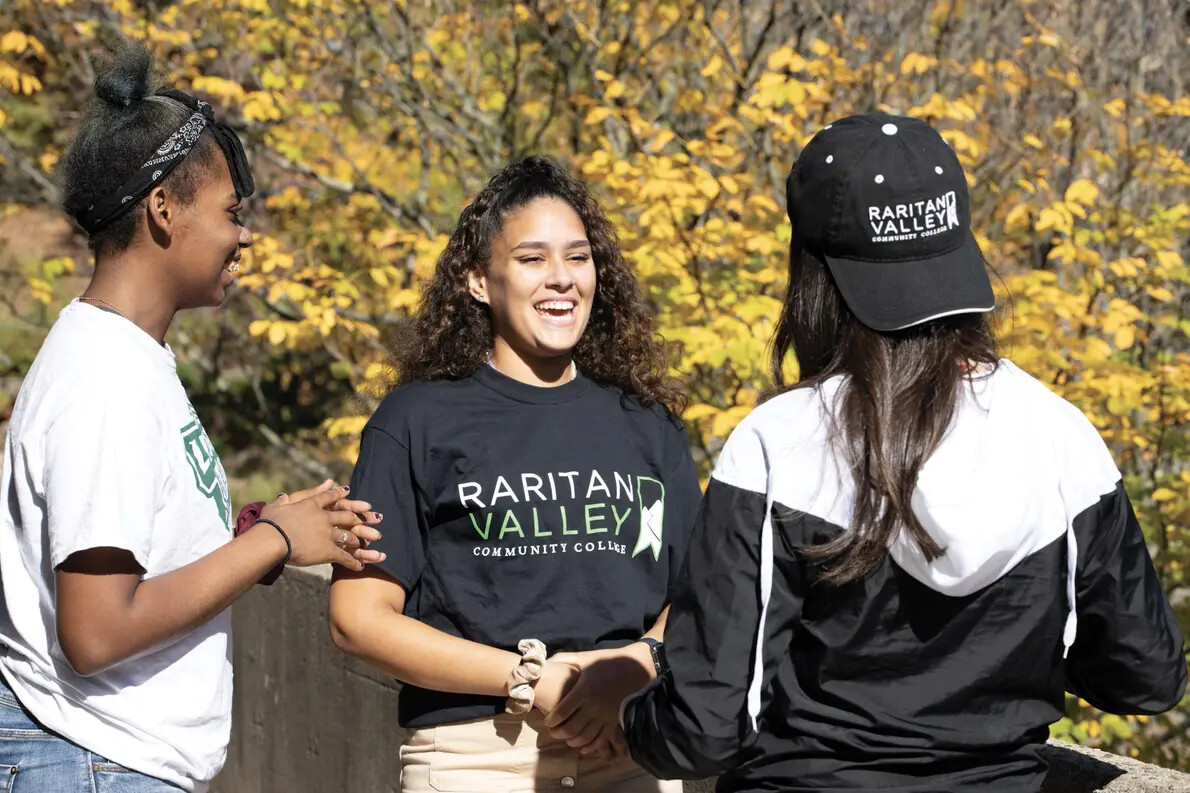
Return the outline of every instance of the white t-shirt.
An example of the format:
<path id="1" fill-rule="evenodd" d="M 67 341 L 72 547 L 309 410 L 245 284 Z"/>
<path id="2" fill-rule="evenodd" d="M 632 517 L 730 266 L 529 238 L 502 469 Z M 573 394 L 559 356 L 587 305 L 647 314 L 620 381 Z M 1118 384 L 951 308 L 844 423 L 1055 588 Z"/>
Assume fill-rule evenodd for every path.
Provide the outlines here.
<path id="1" fill-rule="evenodd" d="M 4 607 L 0 611 L 1 671 L 23 705 L 44 725 L 80 745 L 129 768 L 198 792 L 223 766 L 229 739 L 232 681 L 229 609 L 192 633 L 86 678 L 76 675 L 64 657 L 56 634 L 54 569 L 75 551 L 110 546 L 130 551 L 150 578 L 173 571 L 219 548 L 231 539 L 230 502 L 225 472 L 177 377 L 173 353 L 123 317 L 78 301 L 63 309 L 22 385 L 11 420 L 0 477 L 0 578 Z"/>

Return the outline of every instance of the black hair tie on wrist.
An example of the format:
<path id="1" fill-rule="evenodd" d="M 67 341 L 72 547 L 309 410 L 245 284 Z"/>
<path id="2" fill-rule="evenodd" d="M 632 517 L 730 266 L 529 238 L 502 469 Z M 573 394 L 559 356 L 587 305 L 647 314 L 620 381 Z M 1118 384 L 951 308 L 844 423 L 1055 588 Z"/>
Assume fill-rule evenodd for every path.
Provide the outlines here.
<path id="1" fill-rule="evenodd" d="M 264 518 L 258 518 L 253 525 L 262 523 L 272 526 L 281 536 L 286 544 L 286 553 L 283 559 L 268 573 L 260 579 L 259 583 L 266 585 L 271 585 L 280 576 L 291 556 L 292 550 L 292 545 L 285 531 L 276 523 L 271 520 Z"/>

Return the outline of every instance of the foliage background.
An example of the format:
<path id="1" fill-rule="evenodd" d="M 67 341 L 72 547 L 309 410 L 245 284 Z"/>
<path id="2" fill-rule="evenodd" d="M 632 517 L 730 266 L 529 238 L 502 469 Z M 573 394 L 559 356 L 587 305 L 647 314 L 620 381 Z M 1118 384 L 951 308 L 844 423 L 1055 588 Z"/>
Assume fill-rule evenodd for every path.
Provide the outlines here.
<path id="1" fill-rule="evenodd" d="M 91 58 L 115 32 L 147 41 L 169 82 L 205 94 L 242 130 L 261 188 L 247 214 L 257 236 L 237 292 L 220 312 L 193 312 L 170 331 L 181 373 L 244 498 L 348 473 L 363 422 L 391 378 L 386 340 L 408 314 L 462 206 L 503 162 L 528 153 L 551 153 L 584 174 L 614 217 L 624 250 L 644 283 L 693 399 L 686 416 L 704 470 L 727 434 L 767 388 L 766 349 L 784 286 L 789 228 L 784 212 L 783 178 L 808 136 L 836 117 L 877 108 L 921 117 L 942 129 L 968 171 L 978 238 L 999 279 L 1000 329 L 1006 354 L 1081 408 L 1103 432 L 1123 473 L 1164 584 L 1186 629 L 1190 517 L 1190 298 L 1188 185 L 1190 5 L 1186 0 L 806 0 L 528 0 L 515 4 L 485 0 L 114 0 L 10 0 L 0 5 L 0 414 L 3 420 L 56 310 L 83 289 L 90 265 L 81 236 L 56 213 L 52 172 L 90 94 Z M 1104 716 L 1072 698 L 1055 735 L 1189 769 L 1187 709 L 1150 720 Z"/>

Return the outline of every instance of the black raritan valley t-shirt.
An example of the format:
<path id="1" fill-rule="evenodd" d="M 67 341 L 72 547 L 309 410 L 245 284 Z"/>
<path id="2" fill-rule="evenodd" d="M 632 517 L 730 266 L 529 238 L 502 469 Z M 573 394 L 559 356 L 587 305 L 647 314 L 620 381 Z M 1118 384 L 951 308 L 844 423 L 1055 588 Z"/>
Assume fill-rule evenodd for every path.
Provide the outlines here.
<path id="1" fill-rule="evenodd" d="M 409 384 L 397 389 L 384 400 L 363 431 L 360 454 L 351 484 L 353 497 L 369 501 L 383 516 L 382 539 L 371 546 L 388 554 L 380 568 L 407 589 L 405 614 L 452 635 L 515 652 L 521 638 L 539 638 L 551 653 L 621 646 L 636 640 L 651 627 L 666 603 L 682 562 L 701 494 L 685 431 L 662 407 L 645 408 L 616 388 L 581 377 L 558 387 L 531 387 L 484 366 L 467 379 Z M 399 722 L 406 727 L 420 727 L 486 717 L 503 712 L 505 699 L 430 691 L 406 685 L 399 696 Z"/>

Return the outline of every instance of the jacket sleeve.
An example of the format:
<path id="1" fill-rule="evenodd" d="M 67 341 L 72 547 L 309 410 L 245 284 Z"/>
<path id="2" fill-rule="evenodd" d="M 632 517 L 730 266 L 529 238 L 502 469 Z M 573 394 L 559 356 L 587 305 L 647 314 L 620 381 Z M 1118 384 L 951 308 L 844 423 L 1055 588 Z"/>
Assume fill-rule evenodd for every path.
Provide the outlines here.
<path id="1" fill-rule="evenodd" d="M 678 580 L 667 623 L 664 642 L 670 670 L 624 703 L 622 722 L 633 760 L 659 778 L 701 778 L 729 769 L 755 736 L 756 722 L 767 705 L 777 664 L 786 655 L 801 603 L 795 557 L 773 525 L 772 506 L 767 496 L 767 467 L 759 438 L 742 426 L 731 436 L 718 462 L 699 511 L 683 571 Z"/>
<path id="2" fill-rule="evenodd" d="M 1066 662 L 1067 689 L 1102 710 L 1119 714 L 1156 714 L 1176 707 L 1186 690 L 1187 672 L 1182 633 L 1158 579 L 1142 533 L 1121 480 L 1112 489 L 1074 517 L 1073 525 L 1078 548 L 1077 583 L 1077 636 Z"/>

